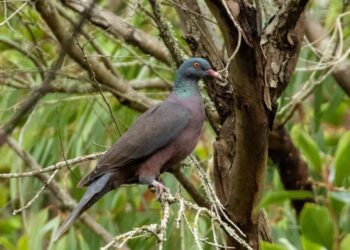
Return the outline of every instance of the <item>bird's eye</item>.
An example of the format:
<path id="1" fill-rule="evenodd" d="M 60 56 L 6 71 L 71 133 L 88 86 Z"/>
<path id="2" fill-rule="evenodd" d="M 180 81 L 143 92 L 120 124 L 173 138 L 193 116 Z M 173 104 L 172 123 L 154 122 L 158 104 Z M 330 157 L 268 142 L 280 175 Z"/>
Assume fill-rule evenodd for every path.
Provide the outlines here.
<path id="1" fill-rule="evenodd" d="M 199 69 L 200 65 L 198 62 L 194 62 L 196 63 L 193 63 L 193 67 L 197 69 Z"/>

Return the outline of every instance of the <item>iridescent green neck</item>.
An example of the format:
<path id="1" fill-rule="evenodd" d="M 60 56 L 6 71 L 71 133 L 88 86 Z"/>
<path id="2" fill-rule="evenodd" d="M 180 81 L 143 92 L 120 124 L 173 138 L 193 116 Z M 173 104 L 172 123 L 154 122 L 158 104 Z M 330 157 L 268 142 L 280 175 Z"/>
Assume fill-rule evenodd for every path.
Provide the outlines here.
<path id="1" fill-rule="evenodd" d="M 174 83 L 173 92 L 179 97 L 184 98 L 200 94 L 199 88 L 198 87 L 198 83 L 199 79 L 195 78 L 187 78 L 179 77 L 178 73 L 177 75 Z"/>

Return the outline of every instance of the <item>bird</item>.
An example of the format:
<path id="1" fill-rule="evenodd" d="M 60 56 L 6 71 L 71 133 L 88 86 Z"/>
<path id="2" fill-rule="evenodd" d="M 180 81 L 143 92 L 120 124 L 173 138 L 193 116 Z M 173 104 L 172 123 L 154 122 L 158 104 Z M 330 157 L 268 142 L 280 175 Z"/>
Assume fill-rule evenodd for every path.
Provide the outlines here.
<path id="1" fill-rule="evenodd" d="M 94 169 L 78 183 L 78 187 L 87 187 L 87 190 L 78 204 L 67 219 L 57 231 L 55 237 L 56 241 L 69 229 L 77 218 L 108 192 L 126 184 L 145 184 L 154 188 L 158 200 L 167 189 L 164 184 L 159 181 L 160 174 L 178 164 L 191 154 L 197 144 L 205 118 L 205 111 L 204 106 L 198 85 L 199 80 L 206 77 L 221 78 L 220 74 L 212 68 L 209 62 L 203 58 L 195 57 L 185 60 L 178 68 L 172 90 L 168 97 L 163 101 L 151 107 L 139 117 L 129 129 L 119 139 L 116 143 L 112 145 L 100 159 Z"/>

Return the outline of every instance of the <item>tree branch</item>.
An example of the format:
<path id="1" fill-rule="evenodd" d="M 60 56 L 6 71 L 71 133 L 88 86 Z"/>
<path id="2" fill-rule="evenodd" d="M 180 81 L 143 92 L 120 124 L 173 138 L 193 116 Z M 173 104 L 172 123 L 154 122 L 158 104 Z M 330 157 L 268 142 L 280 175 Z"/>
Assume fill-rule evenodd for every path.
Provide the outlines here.
<path id="1" fill-rule="evenodd" d="M 284 187 L 288 190 L 307 190 L 312 191 L 312 186 L 308 179 L 308 169 L 304 160 L 302 159 L 298 150 L 293 144 L 285 128 L 277 124 L 274 128 L 269 137 L 269 155 L 270 157 L 278 167 L 282 182 L 284 183 Z M 305 22 L 305 31 L 306 36 L 313 46 L 318 49 L 321 53 L 324 51 L 328 51 L 331 40 L 327 35 L 323 27 L 317 22 L 307 16 Z M 336 81 L 349 97 L 350 95 L 350 64 L 348 60 L 345 59 L 334 66 L 332 74 Z M 293 205 L 298 215 L 306 202 L 312 202 L 314 201 L 309 199 L 307 200 L 303 200 L 293 201 Z"/>
<path id="2" fill-rule="evenodd" d="M 243 38 L 237 54 L 227 66 L 229 78 L 227 82 L 231 87 L 232 91 L 229 97 L 224 99 L 230 108 L 225 116 L 217 140 L 214 145 L 215 149 L 214 158 L 214 172 L 216 188 L 222 203 L 225 204 L 230 218 L 242 228 L 246 234 L 252 247 L 258 249 L 258 239 L 260 223 L 267 223 L 259 219 L 259 212 L 255 208 L 259 201 L 263 190 L 264 177 L 267 161 L 269 131 L 272 124 L 277 99 L 288 84 L 291 75 L 294 71 L 303 37 L 303 24 L 302 13 L 306 4 L 301 4 L 305 1 L 293 1 L 302 5 L 295 6 L 287 0 L 285 8 L 281 9 L 274 22 L 270 23 L 260 38 L 258 34 L 256 11 L 248 1 L 238 0 L 229 1 L 225 0 L 219 1 L 207 0 L 209 6 L 218 23 L 224 37 L 228 55 L 232 55 L 239 44 L 239 36 Z M 279 40 L 280 33 L 276 32 L 282 23 L 288 31 L 286 37 Z M 242 247 L 229 237 L 228 245 L 241 249 Z M 292 16 L 284 11 L 294 11 Z M 287 20 L 277 20 L 283 17 Z"/>
<path id="3" fill-rule="evenodd" d="M 59 54 L 58 58 L 51 68 L 48 75 L 43 81 L 41 86 L 33 89 L 29 94 L 23 101 L 20 106 L 15 113 L 5 124 L 1 126 L 0 131 L 0 148 L 5 141 L 5 137 L 11 135 L 14 129 L 20 122 L 23 119 L 33 110 L 36 105 L 40 100 L 47 92 L 50 84 L 54 80 L 56 73 L 63 63 L 65 53 L 63 51 Z"/>
<path id="4" fill-rule="evenodd" d="M 187 177 L 182 173 L 180 169 L 175 169 L 177 170 L 171 171 L 171 172 L 181 184 L 192 198 L 199 206 L 204 207 L 208 209 L 210 209 L 210 205 L 208 201 L 199 193 L 193 183 L 189 181 Z"/>
<path id="5" fill-rule="evenodd" d="M 95 8 L 89 18 L 90 22 L 108 32 L 113 35 L 113 36 L 139 48 L 144 52 L 153 56 L 159 60 L 169 65 L 171 61 L 169 53 L 166 47 L 160 42 L 152 36 L 143 31 L 136 28 L 126 22 L 120 17 L 116 15 L 109 11 L 97 8 Z M 87 6 L 86 4 L 80 0 L 61 0 L 62 3 L 69 8 L 78 13 L 82 13 Z"/>
<path id="6" fill-rule="evenodd" d="M 312 184 L 309 182 L 308 169 L 307 165 L 303 159 L 302 159 L 298 150 L 293 144 L 290 137 L 287 132 L 285 128 L 280 126 L 276 125 L 273 131 L 270 132 L 269 139 L 269 156 L 276 165 L 277 165 L 280 175 L 282 181 L 286 190 L 303 190 L 312 191 Z M 303 207 L 306 202 L 313 202 L 313 199 L 308 199 L 304 200 L 297 200 L 292 202 L 295 209 L 298 215 L 300 213 Z"/>
<path id="7" fill-rule="evenodd" d="M 93 58 L 85 58 L 82 50 L 76 44 L 72 43 L 68 44 L 66 43 L 68 36 L 66 32 L 66 27 L 70 25 L 64 21 L 58 14 L 53 5 L 46 1 L 40 0 L 35 2 L 36 8 L 52 31 L 63 48 L 71 58 L 75 61 L 82 67 L 92 74 L 100 84 L 102 84 L 109 88 L 122 104 L 125 104 L 139 111 L 143 111 L 156 102 L 135 91 L 122 79 L 115 76 L 100 62 Z"/>
<path id="8" fill-rule="evenodd" d="M 286 0 L 282 5 L 278 11 L 264 31 L 264 37 L 270 37 L 270 42 L 274 42 L 276 46 L 282 48 L 290 46 L 294 46 L 295 44 L 292 37 L 290 32 L 294 29 L 297 24 L 300 17 L 304 11 L 307 4 L 309 0 Z"/>
<path id="9" fill-rule="evenodd" d="M 24 117 L 26 115 L 31 112 L 42 97 L 47 93 L 50 83 L 54 80 L 56 76 L 56 72 L 60 69 L 63 63 L 66 53 L 63 49 L 59 54 L 58 58 L 53 65 L 50 70 L 46 77 L 43 81 L 41 86 L 32 90 L 27 98 L 22 102 L 20 107 L 16 113 L 0 128 L 0 146 L 2 146 L 5 140 L 6 136 L 8 136 L 12 133 L 14 129 L 18 124 Z M 94 1 L 89 7 L 84 13 L 84 14 L 76 26 L 73 27 L 72 35 L 66 37 L 63 43 L 63 47 L 66 45 L 71 43 L 76 33 L 78 33 L 82 27 L 85 17 L 92 9 L 94 5 Z M 39 1 L 35 2 L 40 4 Z"/>
<path id="10" fill-rule="evenodd" d="M 316 48 L 320 51 L 327 51 L 329 47 L 331 41 L 323 27 L 317 22 L 313 20 L 309 17 L 306 18 L 305 27 L 306 35 L 308 39 L 312 44 Z M 333 69 L 332 74 L 338 84 L 344 91 L 350 97 L 350 61 L 345 57 L 343 61 L 338 62 Z"/>
<path id="11" fill-rule="evenodd" d="M 108 57 L 105 55 L 103 51 L 95 41 L 94 38 L 90 37 L 90 35 L 82 29 L 81 32 L 81 33 L 87 40 L 99 55 L 105 66 L 108 69 L 116 76 L 118 77 L 119 76 Z M 62 7 L 57 5 L 58 11 L 66 20 L 70 22 L 71 25 L 74 25 L 74 21 L 72 19 L 65 11 L 67 11 Z"/>
<path id="12" fill-rule="evenodd" d="M 51 192 L 54 198 L 58 200 L 64 209 L 73 210 L 77 203 L 70 195 L 60 188 L 59 184 L 53 180 L 48 184 L 49 177 L 46 173 L 42 173 L 35 176 L 40 180 L 40 181 L 44 183 Z M 40 171 L 42 169 L 33 157 L 29 154 L 15 141 L 7 136 L 6 141 L 7 143 L 22 160 L 25 164 L 29 166 L 32 170 L 36 171 Z M 88 227 L 98 235 L 106 242 L 112 241 L 113 236 L 109 234 L 106 230 L 91 217 L 85 213 L 80 218 L 84 223 Z"/>
<path id="13" fill-rule="evenodd" d="M 264 78 L 264 101 L 266 106 L 272 111 L 278 98 L 287 86 L 291 75 L 294 71 L 303 39 L 304 31 L 304 10 L 308 1 L 309 0 L 301 0 L 297 1 L 293 0 L 287 0 L 284 3 L 267 27 L 263 31 L 260 44 L 265 61 L 263 66 L 264 70 L 263 74 Z"/>
<path id="14" fill-rule="evenodd" d="M 177 7 L 177 11 L 179 15 L 181 23 L 185 33 L 184 37 L 194 56 L 207 58 L 215 69 L 223 69 L 225 65 L 224 66 L 223 58 L 220 56 L 219 49 L 211 36 L 204 16 L 197 1 L 187 0 L 181 0 L 181 7 Z M 216 110 L 223 116 L 228 113 L 229 108 L 230 110 L 229 104 L 225 99 L 229 97 L 232 90 L 229 85 L 218 80 L 210 79 L 206 79 L 204 80 L 208 94 L 214 102 Z M 206 111 L 208 119 L 213 127 L 218 131 L 218 125 L 221 121 L 215 118 L 218 115 L 213 115 L 208 107 Z"/>
<path id="15" fill-rule="evenodd" d="M 66 160 L 58 162 L 53 165 L 43 168 L 26 172 L 16 173 L 1 173 L 0 175 L 0 179 L 9 178 L 15 178 L 30 177 L 39 175 L 45 173 L 50 172 L 64 168 L 68 166 L 87 161 L 89 161 L 97 159 L 102 156 L 105 152 L 100 152 L 102 153 L 94 153 L 89 155 L 79 156 L 73 159 Z"/>
<path id="16" fill-rule="evenodd" d="M 3 38 L 0 38 L 0 43 L 2 43 L 5 45 L 18 51 L 30 59 L 38 69 L 38 73 L 40 74 L 42 80 L 43 78 L 44 80 L 44 71 L 40 63 L 39 64 L 39 59 L 34 55 L 36 54 L 29 53 L 28 48 L 23 48 L 22 45 L 18 44 L 13 41 L 8 40 Z"/>
<path id="17" fill-rule="evenodd" d="M 186 56 L 185 53 L 181 47 L 180 43 L 178 42 L 173 34 L 172 27 L 171 27 L 169 22 L 163 17 L 159 4 L 157 0 L 149 0 L 150 3 L 155 17 L 154 20 L 157 24 L 161 38 L 162 38 L 165 44 L 168 48 L 172 56 L 175 61 L 177 66 L 180 66 Z"/>

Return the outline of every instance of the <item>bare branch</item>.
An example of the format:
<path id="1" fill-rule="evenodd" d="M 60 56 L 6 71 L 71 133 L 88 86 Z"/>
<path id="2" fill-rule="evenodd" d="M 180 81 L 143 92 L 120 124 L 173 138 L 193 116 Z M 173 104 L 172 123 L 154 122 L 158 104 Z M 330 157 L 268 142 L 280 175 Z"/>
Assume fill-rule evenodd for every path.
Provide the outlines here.
<path id="1" fill-rule="evenodd" d="M 160 6 L 157 0 L 149 0 L 150 3 L 155 17 L 154 20 L 157 24 L 161 38 L 162 38 L 165 44 L 168 48 L 171 54 L 177 65 L 178 66 L 180 66 L 186 56 L 185 53 L 181 47 L 180 43 L 176 40 L 175 36 L 173 33 L 171 25 L 163 16 L 161 12 Z"/>
<path id="2" fill-rule="evenodd" d="M 47 187 L 52 181 L 54 177 L 55 177 L 58 172 L 58 170 L 55 170 L 50 176 L 47 181 L 36 193 L 35 196 L 22 207 L 13 211 L 13 215 L 20 213 L 31 206 L 40 195 Z"/>
<path id="3" fill-rule="evenodd" d="M 83 162 L 88 161 L 95 160 L 102 156 L 105 152 L 102 152 L 98 153 L 94 153 L 89 155 L 79 156 L 75 158 L 64 161 L 61 161 L 47 167 L 40 169 L 26 172 L 16 173 L 1 173 L 0 175 L 0 179 L 5 178 L 16 178 L 29 177 L 38 175 L 49 172 L 55 171 L 67 167 L 67 165 L 72 165 Z"/>
<path id="4" fill-rule="evenodd" d="M 283 47 L 288 46 L 293 46 L 295 45 L 291 36 L 293 34 L 289 33 L 294 29 L 308 2 L 308 0 L 286 0 L 282 5 L 277 13 L 269 24 L 264 31 L 264 36 L 270 37 L 270 42 L 273 41 L 277 47 Z"/>
<path id="5" fill-rule="evenodd" d="M 51 192 L 54 198 L 58 200 L 63 208 L 73 210 L 77 204 L 75 200 L 67 193 L 63 190 L 61 188 L 58 183 L 53 180 L 49 183 L 49 176 L 43 172 L 42 174 L 35 175 L 40 181 L 44 183 Z M 38 172 L 41 168 L 34 158 L 24 150 L 22 148 L 18 143 L 11 138 L 7 137 L 6 142 L 23 161 L 27 165 L 32 169 Z M 98 235 L 105 241 L 108 242 L 114 238 L 106 230 L 91 217 L 86 213 L 80 217 L 86 226 L 92 230 Z"/>
<path id="6" fill-rule="evenodd" d="M 84 54 L 77 45 L 72 43 L 68 44 L 66 42 L 68 38 L 66 31 L 66 27 L 69 26 L 58 14 L 54 7 L 48 1 L 36 0 L 36 6 L 39 12 L 58 40 L 63 48 L 71 58 L 75 60 L 78 64 L 89 72 L 93 70 L 97 81 L 101 84 L 106 85 L 110 90 L 118 99 L 122 103 L 127 105 L 139 111 L 143 111 L 156 102 L 135 91 L 122 79 L 115 76 L 100 62 L 93 58 L 88 58 L 85 60 Z"/>
<path id="7" fill-rule="evenodd" d="M 45 79 L 40 87 L 33 89 L 23 101 L 18 109 L 15 113 L 5 124 L 1 126 L 0 131 L 0 146 L 3 145 L 5 137 L 11 134 L 16 126 L 18 125 L 21 120 L 33 110 L 36 105 L 40 100 L 46 93 L 49 85 L 54 79 L 56 75 L 55 72 L 61 67 L 65 53 L 61 52 L 57 60 L 52 67 L 51 70 Z"/>
<path id="8" fill-rule="evenodd" d="M 330 37 L 327 36 L 326 32 L 322 26 L 317 22 L 308 17 L 307 16 L 305 24 L 306 35 L 309 40 L 314 47 L 318 49 L 320 53 L 327 51 L 330 45 L 331 41 Z M 350 96 L 350 61 L 345 58 L 341 61 L 333 68 L 332 74 L 335 79 L 341 88 L 345 91 L 348 96 Z"/>
<path id="9" fill-rule="evenodd" d="M 297 109 L 298 105 L 312 94 L 315 88 L 325 80 L 327 76 L 331 75 L 337 67 L 337 75 L 339 80 L 341 80 L 345 77 L 350 74 L 348 70 L 350 67 L 347 58 L 350 53 L 350 48 L 346 48 L 344 52 L 343 40 L 342 36 L 343 32 L 341 22 L 342 18 L 350 13 L 348 12 L 338 16 L 335 22 L 334 29 L 331 38 L 327 39 L 321 44 L 319 40 L 314 42 L 323 48 L 321 51 L 314 51 L 316 55 L 320 57 L 316 64 L 313 68 L 313 70 L 308 80 L 304 83 L 299 91 L 295 93 L 290 101 L 284 106 L 280 110 L 278 114 L 281 120 L 282 125 L 286 124 L 293 115 L 295 110 Z M 338 40 L 337 39 L 339 33 L 339 46 L 335 46 L 334 40 Z M 308 45 L 312 49 L 314 49 L 312 45 Z M 315 27 L 315 31 L 320 30 Z M 321 73 L 317 72 L 321 70 Z"/>
<path id="10" fill-rule="evenodd" d="M 150 79 L 144 79 L 140 80 L 134 79 L 136 80 L 132 80 L 128 83 L 135 89 L 155 89 L 170 90 L 172 85 L 168 84 L 161 79 L 157 78 L 152 78 Z"/>
<path id="11" fill-rule="evenodd" d="M 11 18 L 12 18 L 24 8 L 28 3 L 29 2 L 24 2 L 19 8 L 15 10 L 12 14 L 5 18 L 5 20 L 4 20 L 0 23 L 0 27 L 8 23 Z"/>
<path id="12" fill-rule="evenodd" d="M 38 69 L 38 72 L 43 80 L 44 77 L 44 71 L 38 59 L 35 55 L 29 52 L 28 51 L 27 49 L 22 47 L 21 45 L 9 40 L 2 38 L 0 38 L 0 43 L 2 43 L 11 48 L 15 49 L 30 59 Z"/>
<path id="13" fill-rule="evenodd" d="M 208 201 L 199 193 L 193 183 L 188 180 L 186 176 L 182 173 L 180 169 L 178 169 L 176 170 L 171 172 L 181 184 L 192 198 L 199 206 L 208 208 L 209 209 L 210 209 L 210 205 Z"/>
<path id="14" fill-rule="evenodd" d="M 302 159 L 298 150 L 293 144 L 290 137 L 287 132 L 285 128 L 278 125 L 276 125 L 273 131 L 270 132 L 269 139 L 269 156 L 277 166 L 280 174 L 280 176 L 286 190 L 305 190 L 312 191 L 312 186 L 308 179 L 308 169 L 307 165 L 303 159 Z M 293 205 L 298 215 L 300 213 L 303 207 L 306 202 L 312 202 L 311 198 L 304 200 L 299 200 L 293 201 Z"/>
<path id="15" fill-rule="evenodd" d="M 88 20 L 95 25 L 107 31 L 117 38 L 125 41 L 126 42 L 139 48 L 144 52 L 153 56 L 159 60 L 165 63 L 170 65 L 170 56 L 168 51 L 166 47 L 158 40 L 145 32 L 134 27 L 126 22 L 120 17 L 116 15 L 109 11 L 101 9 L 95 8 Z M 79 0 L 61 0 L 62 3 L 74 11 L 78 13 L 82 13 L 87 6 L 83 1 Z"/>
<path id="16" fill-rule="evenodd" d="M 108 57 L 106 56 L 105 55 L 103 51 L 95 41 L 94 38 L 90 37 L 90 35 L 82 29 L 81 32 L 81 33 L 87 40 L 87 42 L 91 44 L 91 45 L 99 55 L 105 66 L 108 69 L 116 76 L 118 77 L 118 74 Z M 60 6 L 57 6 L 60 14 L 61 15 L 67 20 L 69 21 L 71 25 L 75 25 L 75 24 L 71 17 L 66 13 L 64 8 Z"/>
<path id="17" fill-rule="evenodd" d="M 63 63 L 66 52 L 62 50 L 54 64 L 39 88 L 35 88 L 27 97 L 21 104 L 20 108 L 18 110 L 0 129 L 0 146 L 4 144 L 5 137 L 11 134 L 20 121 L 26 115 L 32 111 L 41 98 L 45 95 L 50 84 L 56 77 L 56 72 L 59 70 Z M 85 17 L 92 9 L 94 5 L 94 1 L 86 11 L 81 19 L 75 27 L 73 27 L 73 31 L 71 35 L 68 35 L 63 44 L 65 45 L 70 44 L 73 40 L 75 34 L 79 32 L 84 22 Z M 39 1 L 36 2 L 40 4 Z"/>
<path id="18" fill-rule="evenodd" d="M 160 242 L 159 249 L 162 249 L 162 243 L 164 240 L 165 233 L 165 229 L 169 222 L 170 204 L 177 203 L 183 208 L 179 210 L 179 215 L 177 218 L 186 218 L 185 211 L 187 210 L 192 211 L 196 211 L 195 222 L 198 222 L 200 216 L 207 216 L 224 229 L 230 235 L 236 239 L 245 249 L 252 250 L 252 249 L 242 237 L 237 233 L 235 229 L 221 219 L 221 217 L 216 213 L 206 208 L 202 207 L 190 202 L 185 200 L 178 195 L 174 196 L 168 192 L 164 192 L 160 198 L 163 208 L 163 217 L 160 222 L 160 224 L 152 224 L 139 227 L 132 230 L 126 233 L 117 236 L 110 242 L 105 246 L 101 249 L 108 249 L 114 245 L 118 247 L 122 246 L 124 244 L 129 240 L 133 238 L 142 236 L 147 237 L 151 235 L 156 237 Z M 199 232 L 193 229 L 189 226 L 193 236 L 199 240 Z M 119 245 L 116 245 L 117 242 L 122 241 Z"/>

